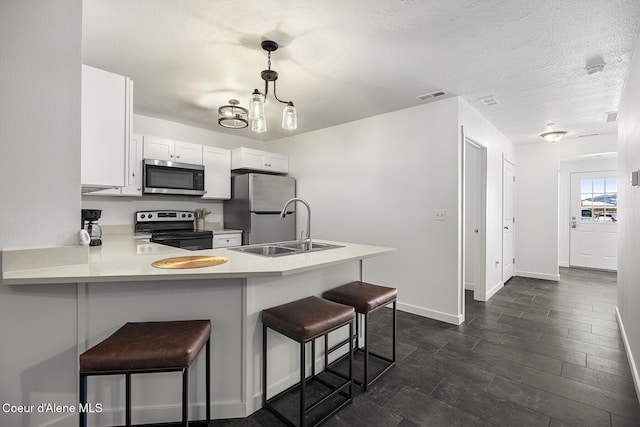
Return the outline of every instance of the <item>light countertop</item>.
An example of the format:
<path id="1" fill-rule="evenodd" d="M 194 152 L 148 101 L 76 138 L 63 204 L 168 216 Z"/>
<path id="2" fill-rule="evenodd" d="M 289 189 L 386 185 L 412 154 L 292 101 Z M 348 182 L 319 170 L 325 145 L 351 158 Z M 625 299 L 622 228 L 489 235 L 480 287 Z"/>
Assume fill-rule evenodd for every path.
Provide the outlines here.
<path id="1" fill-rule="evenodd" d="M 192 251 L 151 243 L 142 236 L 135 236 L 130 233 L 104 235 L 102 246 L 88 248 L 83 246 L 43 249 L 6 251 L 2 252 L 2 284 L 7 285 L 108 282 L 233 278 L 285 276 L 394 252 L 394 248 L 320 240 L 317 242 L 337 244 L 344 247 L 332 249 L 279 257 L 267 257 L 234 251 L 225 248 L 196 251 Z M 190 269 L 161 269 L 151 266 L 152 262 L 166 258 L 193 255 L 204 255 L 225 257 L 227 262 L 218 266 Z"/>

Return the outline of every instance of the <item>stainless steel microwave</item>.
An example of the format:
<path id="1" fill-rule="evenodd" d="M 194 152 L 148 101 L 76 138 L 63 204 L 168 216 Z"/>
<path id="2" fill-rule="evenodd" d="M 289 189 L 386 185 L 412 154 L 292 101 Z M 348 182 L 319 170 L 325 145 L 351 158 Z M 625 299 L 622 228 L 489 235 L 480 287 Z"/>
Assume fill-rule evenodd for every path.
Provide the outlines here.
<path id="1" fill-rule="evenodd" d="M 143 159 L 143 192 L 147 194 L 156 194 L 205 195 L 204 182 L 204 166 L 200 165 L 158 160 L 150 159 Z"/>

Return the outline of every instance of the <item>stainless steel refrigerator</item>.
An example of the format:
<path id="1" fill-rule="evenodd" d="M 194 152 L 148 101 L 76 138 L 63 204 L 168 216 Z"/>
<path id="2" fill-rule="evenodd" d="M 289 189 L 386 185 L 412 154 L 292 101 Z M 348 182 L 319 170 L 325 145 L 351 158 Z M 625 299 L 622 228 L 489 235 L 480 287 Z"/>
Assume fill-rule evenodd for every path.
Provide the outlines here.
<path id="1" fill-rule="evenodd" d="M 243 230 L 243 245 L 295 240 L 296 236 L 295 227 L 295 204 L 290 204 L 286 218 L 280 220 L 280 212 L 287 200 L 295 197 L 295 179 L 287 176 L 252 173 L 232 176 L 231 187 L 231 199 L 224 202 L 224 228 Z"/>

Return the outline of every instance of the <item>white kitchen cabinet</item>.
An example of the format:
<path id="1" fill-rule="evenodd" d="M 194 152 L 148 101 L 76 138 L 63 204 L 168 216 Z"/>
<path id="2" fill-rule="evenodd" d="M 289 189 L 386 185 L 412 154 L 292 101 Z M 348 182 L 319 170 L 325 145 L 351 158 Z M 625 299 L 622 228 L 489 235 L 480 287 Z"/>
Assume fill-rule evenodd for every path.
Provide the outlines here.
<path id="1" fill-rule="evenodd" d="M 81 182 L 84 192 L 102 188 L 125 187 L 127 178 L 127 149 L 131 131 L 132 113 L 133 83 L 129 78 L 86 65 L 82 65 L 81 98 Z"/>
<path id="2" fill-rule="evenodd" d="M 144 141 L 144 158 L 167 161 L 172 161 L 184 163 L 196 164 L 203 165 L 203 160 L 202 145 L 182 141 L 178 141 L 169 139 L 150 136 L 145 136 Z"/>
<path id="3" fill-rule="evenodd" d="M 205 167 L 205 195 L 202 196 L 203 199 L 229 199 L 231 196 L 231 150 L 203 145 L 202 150 L 203 164 Z"/>
<path id="4" fill-rule="evenodd" d="M 242 233 L 228 233 L 226 234 L 214 234 L 213 239 L 212 248 L 220 248 L 236 246 L 242 246 Z"/>
<path id="5" fill-rule="evenodd" d="M 143 148 L 143 135 L 132 134 L 128 146 L 127 168 L 128 172 L 126 182 L 124 187 L 91 192 L 90 195 L 109 196 L 131 196 L 142 197 L 143 174 L 142 170 Z"/>
<path id="6" fill-rule="evenodd" d="M 143 136 L 135 134 L 130 138 L 128 162 L 127 163 L 128 172 L 127 179 L 127 185 L 121 189 L 121 195 L 126 196 L 142 197 L 143 175 L 142 165 L 143 155 Z"/>
<path id="7" fill-rule="evenodd" d="M 252 149 L 243 147 L 232 150 L 232 170 L 236 170 L 240 169 L 262 171 L 274 173 L 288 173 L 289 169 L 289 161 L 288 156 L 281 154 Z"/>

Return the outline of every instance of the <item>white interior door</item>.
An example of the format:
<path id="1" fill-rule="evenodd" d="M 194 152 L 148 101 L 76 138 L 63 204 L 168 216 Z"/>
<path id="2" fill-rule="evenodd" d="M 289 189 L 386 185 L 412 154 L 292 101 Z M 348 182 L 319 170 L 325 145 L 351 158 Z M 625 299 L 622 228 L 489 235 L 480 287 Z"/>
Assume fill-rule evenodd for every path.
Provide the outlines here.
<path id="1" fill-rule="evenodd" d="M 484 233 L 485 205 L 484 201 L 486 197 L 486 161 L 485 148 L 469 139 L 465 139 L 464 199 L 464 279 L 465 289 L 474 291 L 474 300 L 486 301 L 485 271 L 484 266 L 485 262 Z"/>
<path id="2" fill-rule="evenodd" d="M 603 172 L 584 172 L 571 174 L 571 219 L 569 224 L 570 230 L 570 266 L 598 269 L 617 270 L 617 226 L 618 216 L 616 171 L 605 171 Z"/>
<path id="3" fill-rule="evenodd" d="M 515 179 L 515 166 L 508 160 L 503 157 L 503 252 L 502 263 L 503 267 L 502 282 L 505 283 L 514 275 L 514 230 L 515 226 L 514 207 Z"/>

